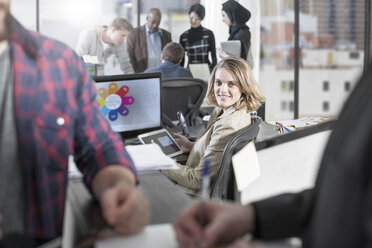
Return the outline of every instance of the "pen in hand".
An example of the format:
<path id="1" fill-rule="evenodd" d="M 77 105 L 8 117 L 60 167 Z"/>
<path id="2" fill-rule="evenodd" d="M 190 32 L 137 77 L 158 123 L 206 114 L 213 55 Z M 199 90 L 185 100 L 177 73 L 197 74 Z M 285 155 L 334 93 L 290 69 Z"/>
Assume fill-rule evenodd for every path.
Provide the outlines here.
<path id="1" fill-rule="evenodd" d="M 203 228 L 206 224 L 206 207 L 205 205 L 206 203 L 209 199 L 209 185 L 210 181 L 209 174 L 209 166 L 210 162 L 209 158 L 206 158 L 204 161 L 204 165 L 202 178 L 201 183 L 201 196 L 200 223 Z"/>

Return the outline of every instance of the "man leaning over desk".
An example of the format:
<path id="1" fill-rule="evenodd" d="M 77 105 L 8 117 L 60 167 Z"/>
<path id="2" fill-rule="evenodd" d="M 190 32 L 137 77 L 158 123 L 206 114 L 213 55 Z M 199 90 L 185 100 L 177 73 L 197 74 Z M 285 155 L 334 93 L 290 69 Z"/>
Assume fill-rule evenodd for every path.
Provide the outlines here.
<path id="1" fill-rule="evenodd" d="M 137 233 L 146 225 L 149 215 L 148 204 L 139 190 L 135 186 L 138 179 L 135 168 L 118 136 L 111 131 L 109 125 L 100 114 L 95 98 L 94 86 L 78 56 L 69 48 L 61 43 L 27 31 L 9 14 L 9 0 L 0 0 L 0 158 L 0 208 L 1 220 L 0 224 L 1 236 L 4 240 L 12 233 L 22 233 L 35 239 L 37 246 L 61 235 L 67 177 L 69 154 L 74 154 L 75 162 L 84 175 L 84 181 L 100 203 L 105 220 L 119 232 L 125 234 Z"/>

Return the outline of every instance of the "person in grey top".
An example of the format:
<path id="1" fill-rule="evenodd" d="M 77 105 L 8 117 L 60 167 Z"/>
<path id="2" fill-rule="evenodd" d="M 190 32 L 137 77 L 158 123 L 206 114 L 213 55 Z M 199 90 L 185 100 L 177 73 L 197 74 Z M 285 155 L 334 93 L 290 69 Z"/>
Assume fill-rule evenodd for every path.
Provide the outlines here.
<path id="1" fill-rule="evenodd" d="M 115 18 L 112 22 L 109 27 L 104 26 L 102 27 L 96 27 L 90 28 L 83 30 L 79 36 L 77 45 L 75 49 L 78 55 L 82 56 L 86 55 L 97 56 L 99 64 L 97 67 L 97 75 L 104 75 L 104 66 L 107 62 L 107 60 L 110 56 L 114 54 L 119 62 L 121 69 L 125 74 L 134 73 L 133 66 L 132 68 L 127 50 L 126 43 L 124 42 L 125 38 L 129 32 L 133 29 L 132 25 L 125 19 L 121 18 Z"/>

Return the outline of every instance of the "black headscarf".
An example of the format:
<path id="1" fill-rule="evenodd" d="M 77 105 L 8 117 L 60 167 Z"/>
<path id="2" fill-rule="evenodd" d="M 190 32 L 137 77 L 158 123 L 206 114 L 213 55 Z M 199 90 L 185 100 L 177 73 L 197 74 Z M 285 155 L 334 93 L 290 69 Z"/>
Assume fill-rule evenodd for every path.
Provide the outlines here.
<path id="1" fill-rule="evenodd" d="M 245 25 L 246 22 L 250 19 L 251 15 L 250 11 L 244 7 L 234 0 L 228 0 L 228 1 L 222 4 L 222 10 L 226 12 L 233 24 L 234 25 Z"/>
<path id="2" fill-rule="evenodd" d="M 236 33 L 240 31 L 242 29 L 246 29 L 249 33 L 249 28 L 246 24 L 246 22 L 250 19 L 251 15 L 250 11 L 244 7 L 234 0 L 228 0 L 228 1 L 222 4 L 222 10 L 225 11 L 229 18 L 233 24 L 234 25 L 229 27 L 229 40 L 233 39 Z"/>

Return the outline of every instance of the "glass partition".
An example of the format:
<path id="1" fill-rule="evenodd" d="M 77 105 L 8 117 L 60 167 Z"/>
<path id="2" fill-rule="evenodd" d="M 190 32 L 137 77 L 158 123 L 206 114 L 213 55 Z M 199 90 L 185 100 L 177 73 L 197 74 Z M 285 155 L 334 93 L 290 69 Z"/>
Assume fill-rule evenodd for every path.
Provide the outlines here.
<path id="1" fill-rule="evenodd" d="M 294 14 L 293 1 L 283 0 L 261 0 L 261 31 L 259 84 L 266 98 L 266 120 L 270 120 L 293 119 L 294 111 Z"/>
<path id="2" fill-rule="evenodd" d="M 343 0 L 302 0 L 300 3 L 300 50 L 299 95 L 299 116 L 316 116 L 337 117 L 338 114 L 352 89 L 363 70 L 364 52 L 364 5 L 365 1 Z"/>
<path id="3" fill-rule="evenodd" d="M 36 1 L 24 0 L 18 0 L 16 1 L 10 1 L 10 6 L 12 15 L 25 27 L 30 30 L 35 31 L 36 31 L 36 22 L 37 24 L 36 15 Z M 30 10 L 28 11 L 23 11 L 25 10 Z"/>

